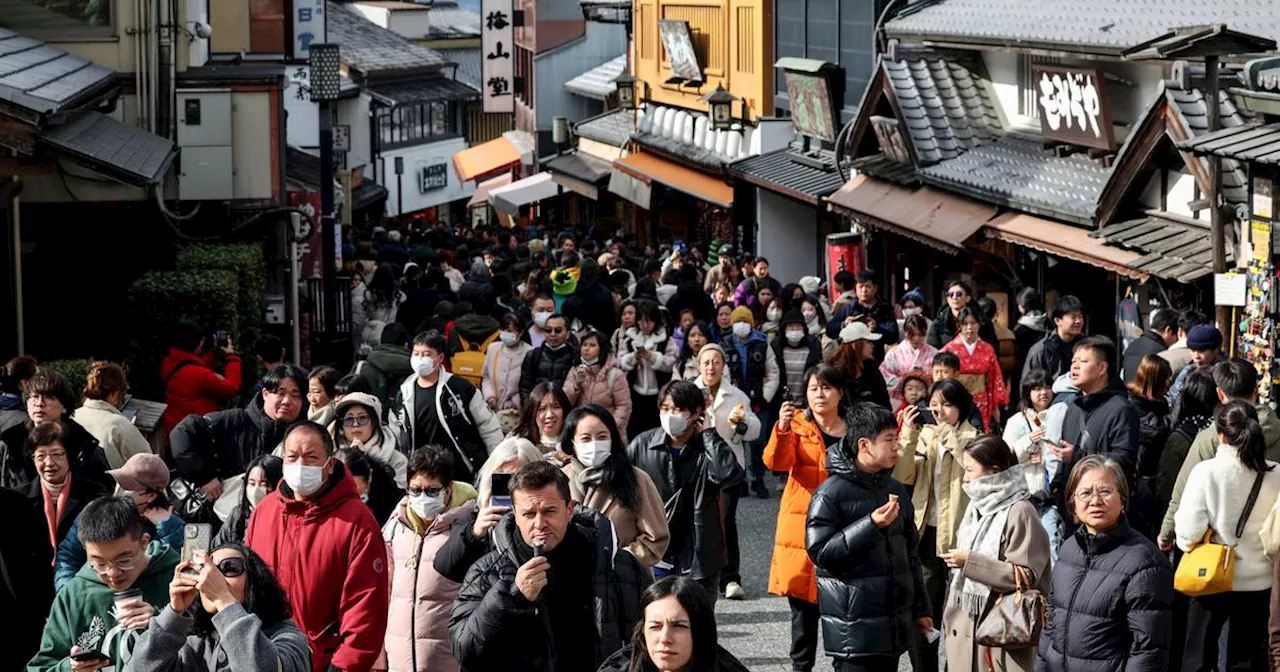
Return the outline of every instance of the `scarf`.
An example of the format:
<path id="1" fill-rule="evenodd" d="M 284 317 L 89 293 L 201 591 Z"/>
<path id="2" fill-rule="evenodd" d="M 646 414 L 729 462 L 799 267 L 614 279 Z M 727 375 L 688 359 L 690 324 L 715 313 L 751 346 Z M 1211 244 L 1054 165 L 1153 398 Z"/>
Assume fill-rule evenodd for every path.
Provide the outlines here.
<path id="1" fill-rule="evenodd" d="M 58 491 L 52 492 L 47 484 L 41 479 L 41 487 L 44 503 L 44 510 L 50 535 L 51 547 L 56 551 L 59 545 L 57 530 L 59 522 L 63 515 L 71 488 L 71 475 L 68 474 L 63 484 L 55 487 Z M 56 565 L 56 559 L 50 565 Z"/>
<path id="2" fill-rule="evenodd" d="M 604 483 L 605 477 L 604 469 L 600 467 L 587 468 L 583 466 L 575 460 L 576 464 L 581 467 L 575 477 L 575 482 L 583 493 L 583 504 L 585 505 L 591 498 L 592 491 Z"/>
<path id="3" fill-rule="evenodd" d="M 1001 541 L 1011 505 L 1030 497 L 1022 465 L 1016 465 L 1008 470 L 974 480 L 962 486 L 970 499 L 957 533 L 957 548 L 999 560 Z M 986 584 L 966 579 L 963 571 L 953 571 L 950 592 L 950 605 L 965 609 L 971 615 L 978 616 L 986 606 L 991 590 Z"/>

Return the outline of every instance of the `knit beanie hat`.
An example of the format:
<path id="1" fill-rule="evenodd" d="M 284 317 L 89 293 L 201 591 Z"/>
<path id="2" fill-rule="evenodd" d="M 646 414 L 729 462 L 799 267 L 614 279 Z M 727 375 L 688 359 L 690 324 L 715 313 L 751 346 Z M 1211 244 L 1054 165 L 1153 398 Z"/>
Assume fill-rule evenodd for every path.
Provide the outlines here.
<path id="1" fill-rule="evenodd" d="M 731 316 L 731 323 L 743 322 L 752 323 L 754 322 L 754 315 L 748 306 L 739 306 L 732 311 Z"/>

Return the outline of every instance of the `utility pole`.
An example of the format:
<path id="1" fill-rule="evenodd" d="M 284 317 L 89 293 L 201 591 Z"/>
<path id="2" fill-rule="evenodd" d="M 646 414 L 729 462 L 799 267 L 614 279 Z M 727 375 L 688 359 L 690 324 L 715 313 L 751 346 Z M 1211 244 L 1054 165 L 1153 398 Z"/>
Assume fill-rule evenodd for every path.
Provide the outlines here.
<path id="1" fill-rule="evenodd" d="M 1222 166 L 1220 157 L 1211 154 L 1207 157 L 1210 181 L 1209 200 L 1211 204 L 1210 212 L 1212 263 L 1213 273 L 1218 274 L 1227 272 L 1225 250 L 1225 215 L 1221 198 L 1222 184 Z M 1205 56 L 1206 98 L 1208 133 L 1213 133 L 1221 128 L 1219 94 L 1220 87 L 1219 66 L 1219 57 L 1213 54 Z M 1235 328 L 1233 324 L 1228 324 L 1232 312 L 1226 306 L 1215 305 L 1216 322 L 1225 335 Z"/>
<path id="2" fill-rule="evenodd" d="M 311 99 L 319 106 L 319 118 L 321 225 L 323 264 L 322 268 L 323 290 L 323 317 L 325 350 L 322 360 L 333 360 L 335 353 L 329 351 L 336 340 L 337 322 L 337 292 L 336 269 L 337 249 L 335 237 L 335 206 L 333 148 L 333 107 L 340 90 L 340 52 L 338 43 L 314 43 L 309 46 L 311 69 Z"/>

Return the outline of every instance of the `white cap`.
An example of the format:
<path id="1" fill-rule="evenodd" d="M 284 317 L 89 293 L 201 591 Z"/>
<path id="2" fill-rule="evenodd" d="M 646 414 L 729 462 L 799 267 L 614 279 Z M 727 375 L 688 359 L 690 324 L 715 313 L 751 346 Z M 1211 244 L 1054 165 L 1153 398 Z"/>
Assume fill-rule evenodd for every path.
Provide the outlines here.
<path id="1" fill-rule="evenodd" d="M 882 335 L 874 332 L 863 322 L 859 321 L 855 321 L 842 328 L 839 334 L 839 339 L 842 344 L 852 343 L 858 340 L 869 340 L 873 341 L 880 340 Z"/>

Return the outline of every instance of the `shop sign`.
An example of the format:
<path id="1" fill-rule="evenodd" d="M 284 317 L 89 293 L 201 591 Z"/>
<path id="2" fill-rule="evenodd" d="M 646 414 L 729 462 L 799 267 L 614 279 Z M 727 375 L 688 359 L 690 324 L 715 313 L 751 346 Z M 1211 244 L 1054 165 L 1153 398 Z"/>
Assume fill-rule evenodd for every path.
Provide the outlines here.
<path id="1" fill-rule="evenodd" d="M 1037 103 L 1042 133 L 1045 138 L 1071 144 L 1114 151 L 1117 146 L 1101 70 L 1038 66 L 1033 69 L 1033 78 L 1038 96 Z"/>
<path id="2" fill-rule="evenodd" d="M 515 21 L 513 0 L 481 0 L 481 26 L 483 111 L 487 113 L 514 113 L 514 35 Z"/>
<path id="3" fill-rule="evenodd" d="M 788 70 L 784 72 L 793 126 L 798 133 L 830 142 L 835 142 L 836 127 L 832 105 L 829 79 L 825 76 Z"/>
<path id="4" fill-rule="evenodd" d="M 297 247 L 297 256 L 295 260 L 298 264 L 300 278 L 322 277 L 323 271 L 322 264 L 323 256 L 320 221 L 321 203 L 320 196 L 317 192 L 295 191 L 288 191 L 288 204 L 310 215 L 311 221 L 298 217 L 293 237 L 299 241 Z"/>
<path id="5" fill-rule="evenodd" d="M 699 62 L 688 22 L 672 20 L 659 20 L 658 25 L 669 66 L 673 75 L 691 83 L 704 81 L 701 66 Z"/>
<path id="6" fill-rule="evenodd" d="M 421 193 L 444 188 L 448 186 L 447 167 L 447 163 L 441 163 L 437 164 L 427 165 L 421 168 L 419 176 L 419 188 Z"/>
<path id="7" fill-rule="evenodd" d="M 293 4 L 293 56 L 299 60 L 309 60 L 309 48 L 312 43 L 324 43 L 326 38 L 325 0 L 296 0 Z"/>

